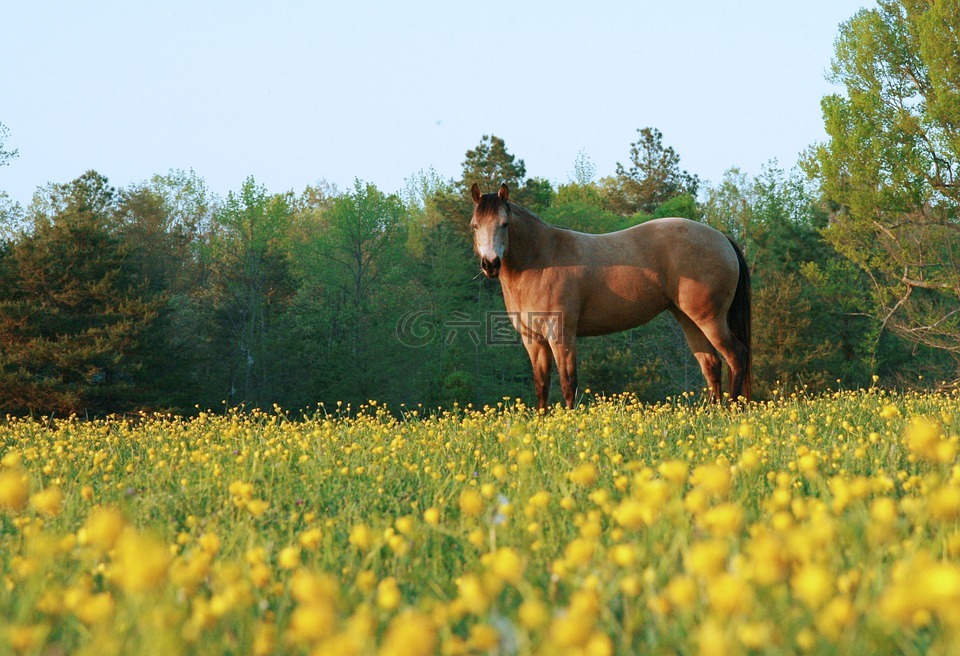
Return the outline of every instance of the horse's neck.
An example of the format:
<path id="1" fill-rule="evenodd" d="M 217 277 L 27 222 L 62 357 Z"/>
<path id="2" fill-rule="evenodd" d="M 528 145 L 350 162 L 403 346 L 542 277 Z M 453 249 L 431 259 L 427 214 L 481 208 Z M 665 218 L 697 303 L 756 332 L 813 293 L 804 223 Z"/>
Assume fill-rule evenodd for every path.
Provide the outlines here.
<path id="1" fill-rule="evenodd" d="M 527 269 L 540 267 L 542 261 L 548 254 L 551 244 L 552 231 L 557 230 L 544 222 L 535 215 L 521 208 L 515 208 L 510 223 L 510 233 L 508 251 L 503 265 L 513 272 L 520 272 Z"/>

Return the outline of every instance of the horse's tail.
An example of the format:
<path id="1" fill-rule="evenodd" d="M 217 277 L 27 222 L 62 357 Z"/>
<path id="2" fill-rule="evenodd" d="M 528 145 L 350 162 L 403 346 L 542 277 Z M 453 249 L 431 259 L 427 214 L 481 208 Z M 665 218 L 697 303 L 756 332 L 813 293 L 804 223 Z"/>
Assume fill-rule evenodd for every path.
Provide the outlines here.
<path id="1" fill-rule="evenodd" d="M 733 240 L 728 238 L 735 251 L 739 262 L 739 276 L 734 297 L 727 315 L 727 323 L 737 340 L 746 348 L 745 369 L 742 394 L 748 400 L 750 399 L 752 350 L 751 337 L 751 285 L 749 269 L 742 250 Z"/>

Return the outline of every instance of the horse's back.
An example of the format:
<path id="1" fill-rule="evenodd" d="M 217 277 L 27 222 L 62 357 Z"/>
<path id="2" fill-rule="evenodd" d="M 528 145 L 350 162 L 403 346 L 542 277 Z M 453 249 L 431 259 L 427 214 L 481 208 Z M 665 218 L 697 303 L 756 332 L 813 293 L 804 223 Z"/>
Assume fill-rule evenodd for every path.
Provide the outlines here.
<path id="1" fill-rule="evenodd" d="M 613 233 L 587 236 L 582 245 L 583 255 L 591 271 L 583 291 L 585 310 L 580 320 L 589 324 L 598 323 L 580 334 L 602 334 L 617 324 L 641 325 L 671 306 L 694 318 L 713 315 L 724 317 L 733 298 L 739 276 L 739 261 L 735 249 L 727 237 L 708 225 L 683 218 L 660 218 Z"/>

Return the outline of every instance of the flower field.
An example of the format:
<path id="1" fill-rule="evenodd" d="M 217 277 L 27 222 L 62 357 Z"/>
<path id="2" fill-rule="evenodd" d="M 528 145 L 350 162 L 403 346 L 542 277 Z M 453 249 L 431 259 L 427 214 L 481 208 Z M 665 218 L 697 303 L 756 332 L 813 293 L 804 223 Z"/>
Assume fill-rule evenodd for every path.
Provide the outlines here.
<path id="1" fill-rule="evenodd" d="M 647 407 L 622 399 L 598 399 L 574 411 L 557 410 L 541 416 L 517 403 L 434 416 L 411 411 L 393 414 L 377 406 L 294 419 L 280 413 L 202 414 L 190 420 L 148 416 L 97 421 L 8 419 L 0 428 L 0 653 L 35 654 L 585 654 L 898 654 L 957 653 L 960 648 L 960 466 L 957 459 L 960 392 L 900 395 L 870 389 L 811 399 L 794 396 L 733 411 L 684 402 Z"/>

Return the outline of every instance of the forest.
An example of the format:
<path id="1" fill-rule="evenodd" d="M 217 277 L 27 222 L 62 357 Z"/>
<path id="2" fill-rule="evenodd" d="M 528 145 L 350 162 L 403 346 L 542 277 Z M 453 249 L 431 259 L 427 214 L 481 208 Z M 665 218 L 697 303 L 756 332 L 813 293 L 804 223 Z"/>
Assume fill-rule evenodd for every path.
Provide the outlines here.
<path id="1" fill-rule="evenodd" d="M 587 232 L 610 232 L 658 217 L 683 216 L 710 224 L 734 238 L 746 253 L 753 279 L 753 389 L 758 398 L 880 385 L 895 388 L 932 387 L 956 381 L 960 362 L 960 216 L 960 66 L 956 59 L 960 17 L 951 4 L 901 1 L 862 11 L 841 26 L 830 77 L 846 91 L 822 99 L 827 141 L 811 145 L 790 170 L 772 162 L 756 177 L 731 169 L 714 185 L 681 168 L 681 157 L 655 127 L 641 128 L 612 175 L 597 179 L 595 163 L 582 151 L 565 183 L 538 178 L 495 134 L 485 135 L 465 154 L 459 176 L 446 178 L 432 169 L 414 173 L 396 194 L 359 179 L 346 190 L 321 181 L 297 193 L 270 191 L 251 177 L 224 198 L 211 193 L 198 172 L 176 170 L 118 189 L 99 171 L 39 188 L 27 208 L 0 192 L 0 415 L 101 415 L 145 410 L 184 413 L 228 407 L 334 410 L 376 401 L 394 409 L 493 405 L 506 399 L 532 399 L 530 366 L 517 336 L 506 325 L 499 283 L 480 276 L 469 233 L 471 183 L 489 191 L 506 182 L 513 200 L 552 224 Z M 703 380 L 673 317 L 666 315 L 629 333 L 580 340 L 580 387 L 592 394 L 634 393 L 641 401 L 701 395 Z M 10 132 L 0 124 L 0 165 L 14 165 L 17 152 L 3 150 Z"/>

